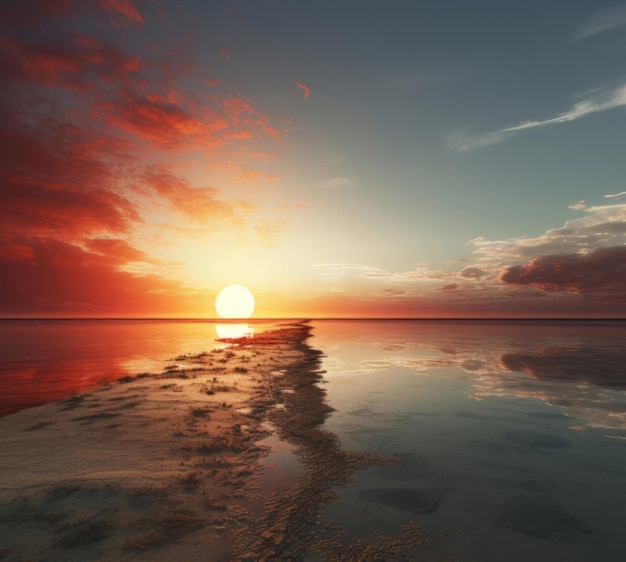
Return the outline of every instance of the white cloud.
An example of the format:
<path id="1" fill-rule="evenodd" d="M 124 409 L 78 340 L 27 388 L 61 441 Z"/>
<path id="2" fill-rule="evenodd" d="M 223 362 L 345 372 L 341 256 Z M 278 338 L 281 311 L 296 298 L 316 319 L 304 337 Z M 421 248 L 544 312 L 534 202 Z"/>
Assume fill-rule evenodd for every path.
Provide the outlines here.
<path id="1" fill-rule="evenodd" d="M 458 151 L 467 151 L 500 143 L 511 136 L 530 129 L 571 122 L 591 114 L 616 108 L 626 106 L 626 85 L 622 85 L 604 96 L 599 95 L 576 103 L 569 110 L 554 117 L 542 120 L 527 121 L 479 136 L 464 135 L 458 132 L 450 139 L 449 146 Z"/>
<path id="2" fill-rule="evenodd" d="M 615 198 L 619 197 L 624 196 L 626 195 L 626 191 L 624 191 L 619 193 L 613 194 L 608 194 L 604 195 L 604 198 Z"/>
<path id="3" fill-rule="evenodd" d="M 476 134 L 466 129 L 456 131 L 449 135 L 447 139 L 447 144 L 450 149 L 460 152 L 465 152 L 476 149 L 499 144 L 511 135 L 505 133 L 499 134 L 494 132 L 483 135 Z"/>
<path id="4" fill-rule="evenodd" d="M 583 210 L 587 208 L 587 206 L 584 200 L 580 200 L 579 202 L 573 205 L 568 206 L 569 209 L 576 210 Z"/>
<path id="5" fill-rule="evenodd" d="M 626 203 L 587 207 L 583 209 L 585 216 L 567 221 L 562 227 L 549 230 L 544 234 L 533 238 L 524 237 L 497 241 L 491 241 L 481 237 L 472 240 L 468 243 L 475 248 L 473 253 L 482 269 L 497 270 L 508 266 L 527 262 L 540 255 L 588 253 L 595 249 L 626 244 Z"/>
<path id="6" fill-rule="evenodd" d="M 373 266 L 356 264 L 334 263 L 324 263 L 322 264 L 314 264 L 313 267 L 325 270 L 320 274 L 320 276 L 329 280 L 337 280 L 345 276 L 346 273 L 353 272 L 359 273 L 361 277 L 380 278 L 389 277 L 390 273 Z"/>
<path id="7" fill-rule="evenodd" d="M 576 35 L 577 40 L 585 38 L 626 25 L 626 4 L 621 4 L 597 13 L 587 20 L 581 27 L 579 31 Z"/>
<path id="8" fill-rule="evenodd" d="M 559 256 L 575 256 L 590 262 L 610 252 L 615 261 L 613 270 L 623 269 L 623 250 L 626 246 L 626 203 L 611 202 L 607 204 L 589 206 L 582 201 L 569 207 L 581 212 L 583 216 L 565 222 L 562 226 L 548 230 L 539 236 L 492 240 L 481 237 L 470 240 L 471 255 L 465 260 L 443 264 L 442 271 L 425 264 L 418 264 L 409 271 L 393 272 L 369 265 L 342 263 L 317 264 L 321 277 L 333 283 L 354 282 L 358 277 L 382 287 L 382 294 L 394 298 L 442 300 L 444 293 L 446 303 L 486 302 L 493 304 L 499 299 L 508 307 L 514 299 L 545 296 L 545 292 L 531 284 L 522 284 L 502 281 L 502 274 L 517 266 L 524 266 L 537 259 L 546 261 Z M 616 293 L 612 284 L 612 298 L 624 297 L 623 288 Z M 594 287 L 595 293 L 607 295 L 604 287 Z M 583 286 L 585 280 L 576 278 L 571 283 Z M 562 292 L 572 292 L 561 283 L 565 287 Z M 558 265 L 559 259 L 552 259 Z"/>

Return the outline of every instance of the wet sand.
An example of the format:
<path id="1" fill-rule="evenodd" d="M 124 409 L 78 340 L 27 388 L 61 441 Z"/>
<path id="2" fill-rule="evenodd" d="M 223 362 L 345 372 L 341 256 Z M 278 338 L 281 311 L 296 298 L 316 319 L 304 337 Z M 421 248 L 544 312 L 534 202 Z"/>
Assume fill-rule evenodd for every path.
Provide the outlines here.
<path id="1" fill-rule="evenodd" d="M 10 561 L 35 560 L 194 560 L 213 561 L 246 560 L 449 560 L 442 554 L 446 540 L 445 533 L 430 533 L 412 522 L 392 536 L 349 537 L 344 529 L 325 522 L 321 513 L 337 497 L 337 490 L 350 483 L 356 470 L 396 463 L 398 459 L 342 451 L 335 435 L 319 428 L 331 410 L 326 403 L 320 368 L 321 353 L 307 344 L 311 328 L 305 324 L 286 324 L 248 338 L 224 341 L 225 347 L 197 355 L 176 357 L 161 373 L 144 373 L 63 401 L 21 411 L 0 420 L 0 558 Z M 274 433 L 273 442 L 287 444 L 303 468 L 301 477 L 293 481 L 267 478 L 268 438 Z"/>

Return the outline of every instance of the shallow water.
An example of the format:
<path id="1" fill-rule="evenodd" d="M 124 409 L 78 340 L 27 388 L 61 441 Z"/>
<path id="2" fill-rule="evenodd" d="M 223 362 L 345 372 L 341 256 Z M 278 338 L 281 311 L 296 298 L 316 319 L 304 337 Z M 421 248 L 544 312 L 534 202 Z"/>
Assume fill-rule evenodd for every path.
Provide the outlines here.
<path id="1" fill-rule="evenodd" d="M 354 485 L 337 489 L 338 499 L 324 510 L 324 518 L 347 528 L 350 535 L 369 537 L 375 532 L 394 534 L 409 520 L 436 532 L 438 551 L 469 561 L 622 561 L 626 538 L 622 529 L 626 514 L 626 322 L 380 321 L 314 321 L 310 345 L 324 352 L 326 400 L 335 409 L 323 426 L 338 436 L 345 450 L 398 456 L 403 463 L 356 472 Z M 215 323 L 194 321 L 0 321 L 0 413 L 56 400 L 126 375 L 163 370 L 175 356 L 204 352 L 219 344 Z M 261 443 L 272 450 L 264 459 L 262 484 L 272 491 L 288 490 L 306 474 L 293 446 L 272 435 Z"/>
<path id="2" fill-rule="evenodd" d="M 324 426 L 339 436 L 345 449 L 400 456 L 404 464 L 359 472 L 354 485 L 338 491 L 339 499 L 325 510 L 325 517 L 348 528 L 352 535 L 368 536 L 375 531 L 394 533 L 410 519 L 429 529 L 442 530 L 444 550 L 465 560 L 495 561 L 622 560 L 626 545 L 623 527 L 626 516 L 626 324 L 617 322 L 373 321 L 315 321 L 311 345 L 325 352 L 327 402 L 336 409 Z"/>
<path id="3" fill-rule="evenodd" d="M 22 408 L 58 400 L 119 378 L 144 372 L 159 372 L 174 358 L 180 355 L 204 352 L 221 345 L 216 338 L 252 333 L 256 327 L 238 323 L 220 324 L 208 321 L 186 320 L 111 320 L 74 319 L 70 320 L 0 320 L 0 416 Z"/>

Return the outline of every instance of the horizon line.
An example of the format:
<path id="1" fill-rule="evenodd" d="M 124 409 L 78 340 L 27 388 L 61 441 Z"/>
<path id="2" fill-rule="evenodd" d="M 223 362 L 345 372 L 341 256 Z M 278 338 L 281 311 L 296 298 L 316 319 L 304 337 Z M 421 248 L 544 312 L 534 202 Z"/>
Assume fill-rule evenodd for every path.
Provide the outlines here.
<path id="1" fill-rule="evenodd" d="M 481 317 L 477 316 L 457 317 L 336 317 L 332 316 L 316 317 L 309 316 L 277 317 L 229 318 L 199 317 L 135 316 L 22 316 L 6 317 L 0 316 L 0 321 L 27 320 L 125 320 L 144 321 L 148 320 L 171 321 L 193 321 L 217 323 L 252 323 L 292 321 L 302 322 L 311 321 L 449 321 L 482 321 L 486 320 L 519 321 L 626 321 L 626 316 L 620 317 L 595 317 L 587 316 L 583 317 L 545 316 L 530 317 L 508 316 L 489 316 Z"/>

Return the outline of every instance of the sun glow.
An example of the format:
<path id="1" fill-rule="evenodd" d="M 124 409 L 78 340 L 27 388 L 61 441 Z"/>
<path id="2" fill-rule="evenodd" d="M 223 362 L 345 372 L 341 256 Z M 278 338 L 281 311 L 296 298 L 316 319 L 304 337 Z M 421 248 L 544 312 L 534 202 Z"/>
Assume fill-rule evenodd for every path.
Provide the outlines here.
<path id="1" fill-rule="evenodd" d="M 215 304 L 216 311 L 221 318 L 229 319 L 246 318 L 250 318 L 254 312 L 255 306 L 255 302 L 254 297 L 250 291 L 245 287 L 241 285 L 229 285 L 221 290 L 216 299 Z"/>

